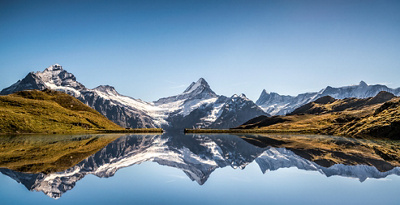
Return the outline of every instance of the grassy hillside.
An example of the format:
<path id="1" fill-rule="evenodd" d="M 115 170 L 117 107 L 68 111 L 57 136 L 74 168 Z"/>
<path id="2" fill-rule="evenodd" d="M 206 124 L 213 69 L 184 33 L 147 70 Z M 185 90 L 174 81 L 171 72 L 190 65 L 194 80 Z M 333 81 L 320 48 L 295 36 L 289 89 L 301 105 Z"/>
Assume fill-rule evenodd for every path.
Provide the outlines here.
<path id="1" fill-rule="evenodd" d="M 337 100 L 329 97 L 323 97 L 314 102 L 305 105 L 297 109 L 287 116 L 261 117 L 251 120 L 236 129 L 252 130 L 259 132 L 283 132 L 306 133 L 312 133 L 327 134 L 354 137 L 376 137 L 383 138 L 400 139 L 400 98 L 396 97 L 389 93 L 381 92 L 376 97 L 363 99 L 350 98 L 341 100 Z"/>
<path id="2" fill-rule="evenodd" d="M 83 133 L 94 132 L 102 130 L 123 130 L 123 128 L 115 124 L 93 109 L 87 106 L 72 96 L 57 91 L 49 90 L 42 91 L 32 90 L 30 91 L 23 91 L 5 96 L 0 96 L 0 133 Z"/>
<path id="3" fill-rule="evenodd" d="M 398 98 L 395 100 L 387 102 L 378 108 L 374 110 L 374 113 L 347 123 L 342 123 L 342 126 L 336 126 L 333 130 L 326 129 L 327 133 L 331 132 L 339 135 L 354 136 L 360 136 L 358 137 L 367 136 L 382 137 L 394 139 L 400 139 L 400 101 Z"/>
<path id="4" fill-rule="evenodd" d="M 274 116 L 272 117 L 262 116 L 252 119 L 240 126 L 229 130 L 184 130 L 188 133 L 211 133 L 215 132 L 222 133 L 306 133 L 325 134 L 352 137 L 374 137 L 381 138 L 400 139 L 400 98 L 393 95 L 393 94 L 381 91 L 376 97 L 362 99 L 350 98 L 339 100 L 326 96 L 300 107 L 290 114 L 283 116 Z"/>

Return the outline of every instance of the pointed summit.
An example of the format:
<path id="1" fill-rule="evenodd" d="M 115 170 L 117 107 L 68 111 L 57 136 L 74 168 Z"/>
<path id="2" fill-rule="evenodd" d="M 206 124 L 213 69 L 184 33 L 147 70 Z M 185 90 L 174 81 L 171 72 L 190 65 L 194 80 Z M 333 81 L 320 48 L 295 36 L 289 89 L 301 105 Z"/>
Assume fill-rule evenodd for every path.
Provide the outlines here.
<path id="1" fill-rule="evenodd" d="M 19 91 L 36 89 L 38 90 L 42 90 L 46 88 L 46 86 L 45 84 L 40 77 L 39 77 L 33 72 L 29 72 L 26 77 L 21 80 L 19 80 L 15 83 L 9 87 L 5 88 L 2 91 L 1 89 L 0 95 L 5 95 L 13 93 Z"/>
<path id="2" fill-rule="evenodd" d="M 263 98 L 262 97 L 270 95 L 271 94 L 267 92 L 266 89 L 263 89 L 261 93 L 259 98 Z"/>
<path id="3" fill-rule="evenodd" d="M 197 82 L 192 82 L 186 90 L 182 93 L 178 95 L 168 97 L 164 98 L 160 98 L 159 100 L 153 102 L 157 105 L 168 103 L 180 100 L 184 100 L 203 99 L 208 99 L 218 97 L 218 95 L 213 91 L 211 89 L 209 85 L 204 78 L 200 78 Z"/>
<path id="4" fill-rule="evenodd" d="M 208 84 L 204 78 L 200 78 L 196 83 L 194 82 L 192 82 L 188 88 L 184 91 L 184 93 L 188 93 L 193 91 L 200 87 L 205 88 L 210 88 L 209 84 Z"/>
<path id="5" fill-rule="evenodd" d="M 266 89 L 263 89 L 257 101 L 256 100 L 256 104 L 262 104 L 266 102 L 270 97 L 270 93 L 267 92 Z"/>
<path id="6" fill-rule="evenodd" d="M 267 94 L 269 93 L 265 90 L 267 89 L 263 89 L 261 95 L 263 94 Z"/>
<path id="7" fill-rule="evenodd" d="M 359 86 L 365 87 L 368 86 L 364 81 L 360 81 Z"/>
<path id="8" fill-rule="evenodd" d="M 201 77 L 202 78 L 198 78 L 200 79 L 196 82 L 198 83 L 205 84 L 209 85 L 208 84 L 205 79 Z"/>

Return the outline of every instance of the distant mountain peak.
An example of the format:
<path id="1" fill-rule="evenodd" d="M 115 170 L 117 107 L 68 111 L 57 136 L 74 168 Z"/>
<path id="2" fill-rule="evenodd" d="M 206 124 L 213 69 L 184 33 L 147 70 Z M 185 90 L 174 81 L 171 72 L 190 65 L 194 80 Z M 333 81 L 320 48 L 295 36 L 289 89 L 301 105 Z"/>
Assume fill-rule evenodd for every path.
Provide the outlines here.
<path id="1" fill-rule="evenodd" d="M 104 93 L 106 93 L 112 95 L 119 95 L 119 94 L 113 86 L 107 85 L 101 85 L 93 89 Z"/>
<path id="2" fill-rule="evenodd" d="M 183 93 L 173 96 L 162 98 L 153 102 L 157 105 L 163 104 L 180 101 L 181 100 L 188 101 L 196 99 L 206 99 L 215 98 L 219 96 L 213 91 L 212 90 L 209 85 L 205 80 L 204 78 L 200 78 L 197 82 L 192 82 L 189 86 Z"/>
<path id="3" fill-rule="evenodd" d="M 205 84 L 209 85 L 208 84 L 205 79 L 201 77 L 202 78 L 198 78 L 200 79 L 196 82 L 198 83 Z"/>
<path id="4" fill-rule="evenodd" d="M 200 87 L 205 88 L 210 88 L 209 84 L 208 84 L 204 78 L 200 78 L 197 82 L 192 82 L 188 88 L 184 91 L 184 93 L 188 93 L 193 91 Z"/>
<path id="5" fill-rule="evenodd" d="M 360 80 L 359 86 L 365 87 L 369 85 L 362 80 L 361 82 Z"/>
<path id="6" fill-rule="evenodd" d="M 241 95 L 235 94 L 234 93 L 231 97 L 231 99 L 240 100 L 250 101 L 246 96 L 244 93 L 239 94 Z"/>
<path id="7" fill-rule="evenodd" d="M 266 90 L 267 89 L 263 89 L 260 96 L 266 95 L 269 94 Z"/>
<path id="8" fill-rule="evenodd" d="M 400 88 L 395 89 L 389 88 L 386 86 L 377 84 L 373 85 L 369 85 L 364 81 L 360 81 L 359 83 L 347 86 L 337 87 L 328 86 L 318 92 L 302 93 L 296 96 L 286 96 L 278 95 L 274 96 L 272 92 L 268 95 L 263 92 L 259 98 L 255 103 L 260 106 L 266 112 L 273 115 L 284 115 L 293 111 L 298 108 L 319 98 L 325 96 L 330 96 L 336 99 L 353 98 L 367 98 L 376 96 L 380 91 L 385 91 L 393 94 L 399 96 L 400 94 Z M 391 97 L 389 96 L 385 96 L 385 99 Z"/>
<path id="9" fill-rule="evenodd" d="M 55 65 L 52 65 L 49 67 L 44 70 L 46 71 L 54 71 L 63 70 L 62 66 L 58 64 L 53 64 Z"/>

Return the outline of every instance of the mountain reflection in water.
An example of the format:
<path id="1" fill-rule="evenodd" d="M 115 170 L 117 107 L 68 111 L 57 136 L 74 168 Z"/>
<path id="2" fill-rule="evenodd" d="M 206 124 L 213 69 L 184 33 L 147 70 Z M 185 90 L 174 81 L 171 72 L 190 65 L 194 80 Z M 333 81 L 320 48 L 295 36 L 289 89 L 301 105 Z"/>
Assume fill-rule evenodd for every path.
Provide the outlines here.
<path id="1" fill-rule="evenodd" d="M 360 140 L 326 136 L 310 135 L 228 135 L 194 135 L 168 134 L 161 135 L 134 135 L 119 137 L 92 155 L 75 165 L 63 171 L 48 173 L 24 173 L 5 168 L 0 169 L 2 173 L 25 185 L 28 190 L 40 191 L 53 198 L 59 198 L 65 192 L 74 188 L 76 182 L 89 174 L 104 178 L 113 176 L 119 169 L 148 161 L 155 162 L 160 165 L 178 168 L 184 172 L 192 181 L 196 181 L 199 185 L 203 185 L 210 176 L 212 172 L 218 168 L 228 167 L 244 169 L 247 165 L 255 161 L 263 173 L 284 168 L 295 167 L 299 169 L 316 171 L 329 177 L 334 175 L 357 178 L 362 182 L 368 178 L 383 178 L 391 174 L 400 175 L 399 160 L 394 156 L 398 156 L 399 147 L 397 142 L 380 142 L 368 140 Z"/>

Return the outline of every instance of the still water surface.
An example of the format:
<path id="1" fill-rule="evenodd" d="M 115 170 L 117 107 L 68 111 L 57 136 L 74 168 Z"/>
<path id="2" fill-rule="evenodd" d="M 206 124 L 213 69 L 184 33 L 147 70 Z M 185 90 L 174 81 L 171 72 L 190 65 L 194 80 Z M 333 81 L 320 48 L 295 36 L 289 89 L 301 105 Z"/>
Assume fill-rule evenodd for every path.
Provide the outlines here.
<path id="1" fill-rule="evenodd" d="M 35 162 L 38 166 L 33 166 L 27 161 L 27 165 L 21 165 L 23 156 L 37 160 L 27 153 L 16 156 L 1 155 L 0 196 L 1 204 L 157 204 L 247 204 L 251 203 L 264 204 L 395 204 L 399 202 L 400 173 L 399 162 L 391 154 L 398 153 L 398 142 L 358 140 L 327 136 L 283 135 L 252 136 L 220 135 L 195 135 L 165 134 L 163 135 L 143 135 L 111 136 L 93 135 L 87 136 L 39 137 L 40 142 L 34 142 L 33 138 L 8 137 L 1 141 L 3 153 L 29 152 L 15 145 L 16 142 L 30 142 L 25 147 L 34 146 L 36 152 L 41 154 L 59 149 L 61 154 L 69 159 L 80 157 L 77 164 L 64 159 L 55 163 L 43 156 L 43 162 Z M 50 163 L 66 168 L 65 170 L 47 171 Z M 84 150 L 89 156 L 75 154 Z M 7 142 L 16 149 L 6 149 Z M 94 151 L 95 146 L 84 148 L 94 144 L 100 147 Z M 106 137 L 105 144 L 99 143 Z"/>

